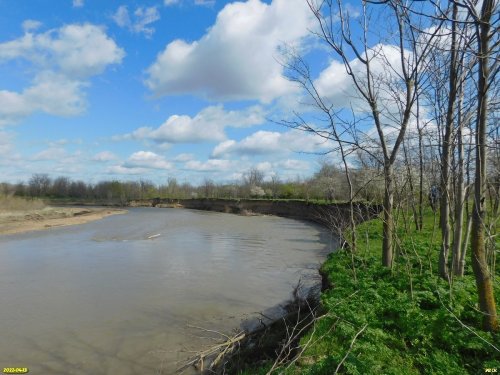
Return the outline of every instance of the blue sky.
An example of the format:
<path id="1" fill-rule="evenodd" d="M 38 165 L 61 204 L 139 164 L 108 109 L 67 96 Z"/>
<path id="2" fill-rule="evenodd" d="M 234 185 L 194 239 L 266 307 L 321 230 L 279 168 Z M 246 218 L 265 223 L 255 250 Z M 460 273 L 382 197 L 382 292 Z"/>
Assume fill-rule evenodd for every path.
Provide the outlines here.
<path id="1" fill-rule="evenodd" d="M 34 173 L 47 173 L 53 177 L 62 175 L 91 182 L 107 179 L 132 180 L 140 178 L 163 184 L 170 177 L 196 184 L 208 178 L 221 182 L 237 181 L 252 166 L 261 169 L 267 177 L 277 174 L 283 179 L 310 176 L 318 167 L 319 153 L 328 151 L 332 146 L 312 136 L 277 125 L 272 120 L 286 119 L 302 99 L 302 93 L 284 77 L 279 49 L 285 44 L 305 53 L 314 63 L 318 86 L 330 90 L 331 95 L 344 95 L 345 83 L 341 66 L 331 63 L 321 49 L 316 49 L 309 33 L 315 21 L 303 0 L 250 0 L 246 2 L 194 0 L 145 0 L 141 1 L 97 0 L 0 0 L 0 180 L 14 182 L 28 179 Z"/>

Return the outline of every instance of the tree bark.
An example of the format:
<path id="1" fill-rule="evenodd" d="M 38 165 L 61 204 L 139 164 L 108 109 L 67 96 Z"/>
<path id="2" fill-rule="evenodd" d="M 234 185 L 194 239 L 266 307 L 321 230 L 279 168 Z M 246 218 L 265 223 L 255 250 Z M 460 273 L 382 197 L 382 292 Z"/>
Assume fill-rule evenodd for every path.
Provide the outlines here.
<path id="1" fill-rule="evenodd" d="M 478 46 L 479 64 L 477 126 L 476 137 L 476 165 L 474 187 L 474 202 L 472 218 L 472 255 L 472 264 L 476 281 L 480 309 L 483 314 L 483 329 L 487 331 L 495 331 L 499 329 L 491 274 L 486 261 L 485 226 L 486 174 L 486 148 L 488 95 L 489 67 L 489 41 L 491 26 L 490 22 L 494 6 L 494 0 L 484 0 L 481 11 L 481 16 L 478 22 Z"/>
<path id="2" fill-rule="evenodd" d="M 393 247 L 394 225 L 393 209 L 394 201 L 394 185 L 393 166 L 386 160 L 384 168 L 385 187 L 384 202 L 384 211 L 383 234 L 382 265 L 391 269 L 393 261 Z"/>
<path id="3" fill-rule="evenodd" d="M 465 194 L 464 179 L 464 149 L 462 137 L 463 135 L 463 125 L 461 117 L 459 113 L 458 122 L 457 143 L 458 153 L 458 163 L 457 167 L 458 171 L 457 182 L 457 187 L 455 203 L 455 219 L 454 234 L 452 252 L 452 268 L 454 276 L 463 276 L 464 268 L 464 264 L 461 264 L 461 260 L 465 259 L 462 255 L 463 222 Z"/>
<path id="4" fill-rule="evenodd" d="M 455 111 L 457 94 L 457 82 L 458 78 L 457 71 L 457 46 L 456 19 L 458 11 L 458 7 L 454 3 L 453 8 L 451 40 L 449 79 L 449 88 L 447 109 L 445 127 L 445 133 L 442 148 L 441 174 L 440 223 L 442 237 L 442 241 L 439 259 L 439 273 L 442 278 L 449 279 L 448 263 L 448 259 L 451 243 L 450 212 L 450 177 L 451 157 L 453 145 L 451 143 L 453 131 L 453 119 Z"/>

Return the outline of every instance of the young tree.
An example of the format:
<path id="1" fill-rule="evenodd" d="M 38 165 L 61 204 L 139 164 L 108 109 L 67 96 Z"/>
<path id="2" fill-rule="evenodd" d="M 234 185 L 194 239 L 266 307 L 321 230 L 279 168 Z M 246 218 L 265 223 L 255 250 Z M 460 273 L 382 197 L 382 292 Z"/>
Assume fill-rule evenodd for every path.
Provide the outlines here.
<path id="1" fill-rule="evenodd" d="M 366 129 L 362 131 L 366 139 L 364 145 L 359 143 L 356 134 L 361 131 L 359 127 L 348 133 L 341 131 L 335 127 L 339 118 L 334 112 L 336 103 L 329 101 L 310 79 L 307 91 L 314 99 L 314 104 L 318 106 L 334 120 L 330 122 L 331 128 L 329 132 L 309 126 L 305 129 L 332 139 L 341 139 L 342 148 L 348 145 L 362 147 L 367 152 L 375 153 L 380 150 L 382 155 L 380 162 L 383 166 L 384 184 L 384 194 L 383 209 L 384 213 L 382 262 L 385 267 L 392 267 L 394 253 L 393 238 L 395 229 L 394 214 L 395 180 L 395 165 L 398 158 L 399 151 L 412 118 L 412 111 L 417 98 L 420 66 L 429 50 L 429 44 L 417 46 L 412 16 L 409 10 L 415 2 L 390 1 L 363 1 L 359 23 L 361 27 L 359 34 L 354 35 L 353 21 L 342 2 L 306 0 L 317 21 L 318 31 L 313 33 L 325 43 L 336 58 L 340 59 L 359 99 L 353 114 L 360 113 L 364 119 L 364 124 L 369 123 L 373 124 L 376 137 L 372 138 Z M 309 70 L 303 67 L 297 70 L 300 82 L 309 77 Z M 372 17 L 375 13 L 379 19 L 384 17 L 384 25 L 372 23 Z M 379 44 L 374 43 L 371 34 L 374 29 L 379 31 Z M 434 35 L 430 32 L 427 37 L 430 41 Z"/>

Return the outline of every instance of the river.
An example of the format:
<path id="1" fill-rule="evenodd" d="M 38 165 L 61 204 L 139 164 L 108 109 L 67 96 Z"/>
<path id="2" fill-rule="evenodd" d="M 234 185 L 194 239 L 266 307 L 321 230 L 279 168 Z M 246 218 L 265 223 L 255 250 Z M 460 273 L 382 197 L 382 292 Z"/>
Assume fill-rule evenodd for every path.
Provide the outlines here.
<path id="1" fill-rule="evenodd" d="M 193 326 L 227 332 L 237 329 L 244 320 L 287 300 L 299 279 L 309 281 L 317 276 L 317 269 L 333 246 L 329 241 L 329 236 L 319 227 L 294 220 L 268 216 L 244 216 L 179 209 L 135 208 L 125 215 L 117 215 L 82 225 L 0 237 L 0 367 L 28 367 L 31 374 L 171 374 L 195 350 L 213 343 L 205 332 Z"/>

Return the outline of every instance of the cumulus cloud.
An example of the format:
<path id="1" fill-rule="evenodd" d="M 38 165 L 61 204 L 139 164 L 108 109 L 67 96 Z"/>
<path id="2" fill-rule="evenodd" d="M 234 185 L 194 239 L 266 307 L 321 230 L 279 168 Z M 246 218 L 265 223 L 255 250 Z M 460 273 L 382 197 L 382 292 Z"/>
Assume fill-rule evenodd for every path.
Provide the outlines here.
<path id="1" fill-rule="evenodd" d="M 376 44 L 368 50 L 367 57 L 370 62 L 370 67 L 373 81 L 372 89 L 376 98 L 386 144 L 393 144 L 400 129 L 404 104 L 406 100 L 406 91 L 405 84 L 402 78 L 402 71 L 401 50 L 399 46 L 387 44 Z M 318 92 L 327 103 L 338 109 L 352 109 L 359 114 L 372 114 L 368 103 L 358 92 L 351 78 L 347 73 L 343 63 L 333 60 L 327 68 L 321 72 L 314 82 Z M 372 121 L 368 120 L 360 138 L 366 148 L 374 150 L 379 149 L 379 135 Z M 355 58 L 349 62 L 353 73 L 357 78 L 359 84 L 366 90 L 367 84 L 366 67 L 359 59 Z M 412 70 L 413 56 L 411 52 L 403 49 L 404 61 L 407 70 Z M 407 132 L 409 135 L 416 126 L 416 118 L 412 116 L 409 123 Z M 426 115 L 425 107 L 420 114 L 423 119 Z"/>
<path id="2" fill-rule="evenodd" d="M 309 33 L 308 28 L 311 24 L 311 12 L 303 0 L 273 0 L 270 5 L 258 0 L 250 0 L 246 2 L 236 2 L 228 4 L 218 14 L 216 22 L 202 38 L 196 41 L 174 40 L 158 55 L 156 60 L 147 70 L 146 84 L 157 96 L 193 93 L 212 99 L 228 100 L 239 99 L 256 99 L 266 102 L 292 91 L 296 88 L 282 76 L 283 68 L 276 60 L 280 47 L 284 44 L 299 45 Z"/>
<path id="3" fill-rule="evenodd" d="M 192 117 L 185 115 L 175 115 L 171 116 L 159 127 L 155 129 L 150 127 L 142 127 L 129 134 L 122 136 L 121 139 L 145 139 L 152 140 L 158 143 L 198 143 L 208 141 L 220 141 L 226 138 L 224 130 L 227 127 L 247 127 L 262 124 L 265 120 L 265 114 L 263 110 L 260 106 L 255 106 L 239 111 L 226 111 L 221 105 L 216 106 L 210 106 L 199 112 L 196 116 Z"/>
<path id="4" fill-rule="evenodd" d="M 306 171 L 310 168 L 310 164 L 306 161 L 293 159 L 287 159 L 274 163 L 274 167 L 278 169 L 279 170 L 300 171 Z"/>
<path id="5" fill-rule="evenodd" d="M 159 20 L 160 19 L 160 15 L 156 7 L 150 7 L 146 8 L 142 7 L 138 7 L 131 16 L 129 13 L 127 6 L 123 5 L 118 8 L 116 12 L 112 17 L 116 24 L 121 27 L 129 29 L 132 33 L 142 33 L 147 37 L 151 37 L 155 31 L 155 29 L 149 25 Z"/>
<path id="6" fill-rule="evenodd" d="M 101 27 L 90 24 L 70 24 L 57 29 L 38 34 L 26 33 L 20 38 L 0 44 L 0 62 L 19 58 L 27 60 L 44 69 L 50 69 L 72 78 L 83 78 L 102 73 L 108 65 L 120 63 L 124 55 L 124 51 L 116 45 L 114 41 L 106 35 L 105 31 Z"/>
<path id="7" fill-rule="evenodd" d="M 296 172 L 308 172 L 310 167 L 309 162 L 303 160 L 291 159 L 280 160 L 271 162 L 267 161 L 261 162 L 256 164 L 255 168 L 264 173 L 266 177 L 270 177 L 277 174 L 278 170 L 282 175 L 290 175 L 286 172 L 298 173 Z"/>
<path id="8" fill-rule="evenodd" d="M 83 7 L 84 5 L 84 0 L 73 0 L 73 7 Z"/>
<path id="9" fill-rule="evenodd" d="M 166 6 L 170 6 L 175 5 L 180 3 L 180 0 L 164 0 L 164 5 Z"/>
<path id="10" fill-rule="evenodd" d="M 100 27 L 89 24 L 77 25 L 73 24 L 38 34 L 26 32 L 22 37 L 0 44 L 0 63 L 21 59 L 31 62 L 35 69 L 35 73 L 30 86 L 19 92 L 4 90 L 0 90 L 0 124 L 10 123 L 38 111 L 54 115 L 69 116 L 78 114 L 85 110 L 86 104 L 84 88 L 88 85 L 87 79 L 93 76 L 102 73 L 107 66 L 120 63 L 124 55 L 124 51 L 115 44 Z"/>
<path id="11" fill-rule="evenodd" d="M 132 154 L 128 159 L 123 165 L 124 168 L 130 168 L 159 169 L 163 169 L 167 170 L 172 168 L 174 166 L 162 156 L 152 152 L 148 151 L 140 151 Z"/>
<path id="12" fill-rule="evenodd" d="M 300 131 L 293 130 L 291 131 L 282 133 L 278 132 L 263 131 L 259 131 L 239 141 L 231 140 L 227 140 L 220 143 L 215 147 L 212 153 L 212 157 L 219 157 L 227 155 L 257 155 L 284 154 L 292 152 L 323 152 L 334 147 L 331 142 L 326 142 L 321 138 L 312 134 L 307 134 Z"/>
<path id="13" fill-rule="evenodd" d="M 237 163 L 236 161 L 223 159 L 210 159 L 204 162 L 202 162 L 197 160 L 193 160 L 189 161 L 184 164 L 184 169 L 195 171 L 204 172 L 225 172 L 229 171 L 235 167 Z"/>
<path id="14" fill-rule="evenodd" d="M 121 165 L 115 165 L 108 168 L 107 168 L 106 172 L 109 174 L 120 175 L 142 175 L 148 172 L 149 172 L 149 170 L 145 168 L 137 168 L 125 167 Z"/>
<path id="15" fill-rule="evenodd" d="M 402 73 L 400 47 L 392 45 L 378 44 L 368 50 L 368 57 L 372 74 L 375 81 L 379 83 L 373 87 L 380 102 L 389 107 L 394 107 L 395 99 L 399 95 L 397 82 L 399 81 Z M 336 108 L 349 108 L 352 106 L 356 111 L 363 112 L 370 110 L 365 100 L 361 99 L 351 78 L 347 73 L 344 64 L 336 60 L 332 60 L 329 66 L 321 72 L 319 76 L 314 82 L 319 94 L 325 98 Z M 349 62 L 353 73 L 355 75 L 362 86 L 366 86 L 366 67 L 359 59 L 355 58 Z M 410 51 L 404 51 L 407 59 L 410 57 Z M 392 87 L 393 93 L 386 88 Z M 404 63 L 409 64 L 408 60 Z"/>
<path id="16" fill-rule="evenodd" d="M 189 161 L 194 160 L 195 157 L 194 154 L 188 153 L 182 153 L 178 155 L 177 155 L 173 160 L 177 162 L 185 162 Z"/>

